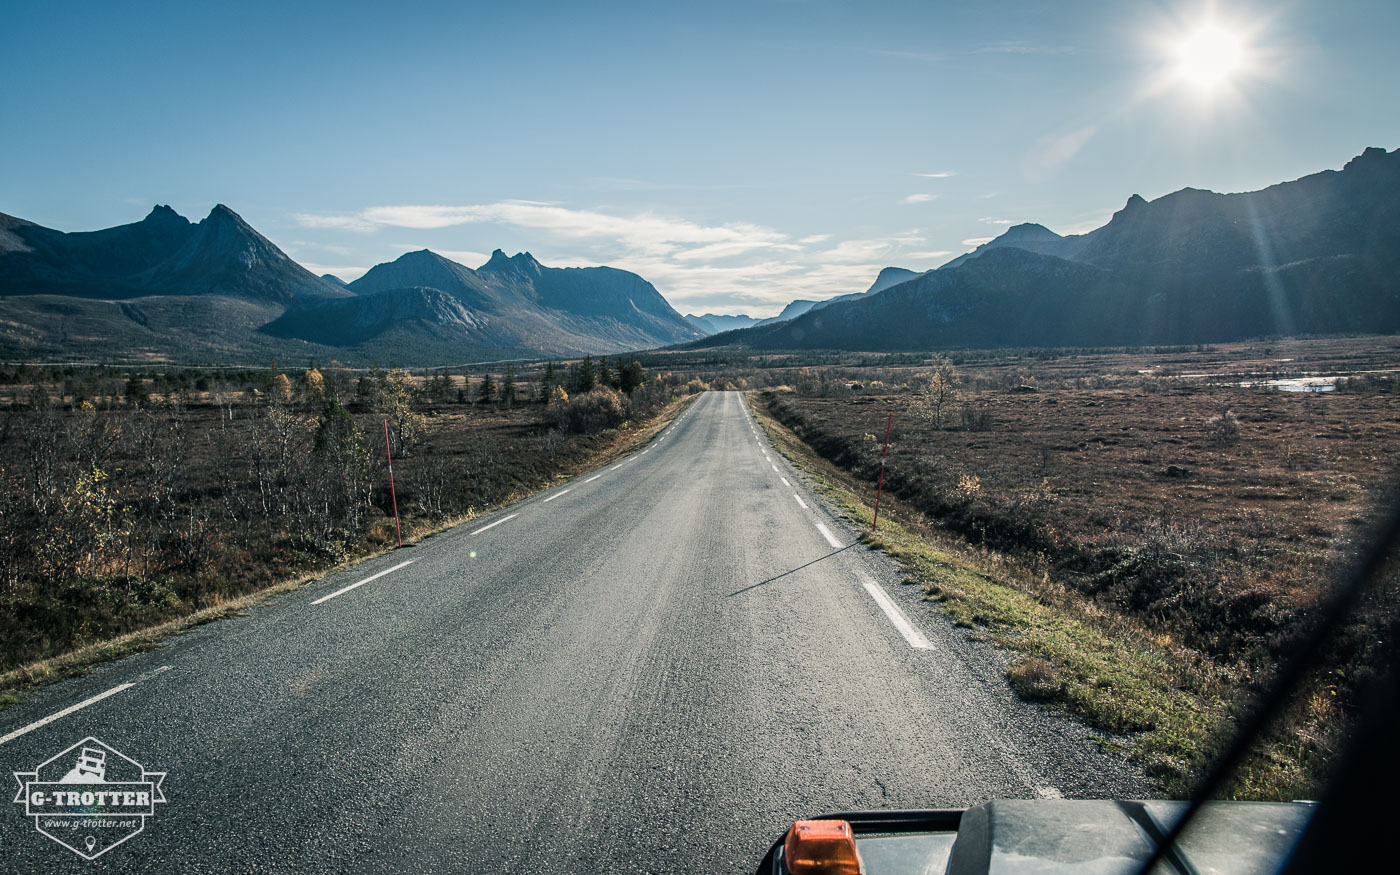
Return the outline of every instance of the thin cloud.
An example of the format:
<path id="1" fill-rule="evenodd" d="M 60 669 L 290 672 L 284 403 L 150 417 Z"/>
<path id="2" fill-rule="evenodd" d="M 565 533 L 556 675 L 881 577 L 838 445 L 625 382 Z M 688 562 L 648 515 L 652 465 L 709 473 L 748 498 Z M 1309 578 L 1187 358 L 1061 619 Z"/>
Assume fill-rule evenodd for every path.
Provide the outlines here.
<path id="1" fill-rule="evenodd" d="M 925 203 L 936 199 L 939 195 L 924 193 L 916 193 L 907 196 L 901 200 L 901 203 L 906 204 Z"/>
<path id="2" fill-rule="evenodd" d="M 437 230 L 481 226 L 473 240 L 493 234 L 489 226 L 503 226 L 531 231 L 532 250 L 545 265 L 560 267 L 607 265 L 635 272 L 653 284 L 677 309 L 704 312 L 750 307 L 755 315 L 773 315 L 794 298 L 822 299 L 865 289 L 900 247 L 926 245 L 917 228 L 883 239 L 844 240 L 831 246 L 832 234 L 811 234 L 796 241 L 772 228 L 748 222 L 705 224 L 653 213 L 617 214 L 538 201 L 509 200 L 482 204 L 448 205 L 380 205 L 347 214 L 297 214 L 293 217 L 305 227 L 362 232 L 383 229 Z M 488 258 L 474 249 L 438 249 L 441 254 L 474 268 Z M 359 276 L 364 268 L 332 268 Z"/>
<path id="3" fill-rule="evenodd" d="M 934 53 L 915 51 L 880 49 L 875 49 L 871 52 L 876 55 L 929 62 L 936 62 L 944 60 L 945 56 Z"/>
<path id="4" fill-rule="evenodd" d="M 953 176 L 956 174 L 951 171 L 940 171 L 942 172 L 922 173 L 917 172 L 909 175 L 924 178 L 948 178 Z"/>
<path id="5" fill-rule="evenodd" d="M 937 250 L 935 251 L 913 252 L 904 254 L 904 258 L 910 259 L 927 260 L 939 259 L 955 254 L 950 250 Z"/>
<path id="6" fill-rule="evenodd" d="M 996 218 L 985 217 L 977 219 L 980 222 L 990 224 L 1007 226 L 1016 224 L 1016 220 L 1012 220 Z"/>
<path id="7" fill-rule="evenodd" d="M 364 275 L 371 268 L 363 266 L 348 266 L 326 265 L 304 261 L 299 261 L 300 265 L 317 276 L 331 274 L 346 282 L 350 282 Z"/>
<path id="8" fill-rule="evenodd" d="M 1077 50 L 1073 47 L 1065 45 L 1028 43 L 1023 41 L 998 41 L 982 45 L 973 51 L 974 54 L 1062 55 L 1072 54 Z"/>
<path id="9" fill-rule="evenodd" d="M 976 237 L 965 239 L 961 241 L 964 246 L 976 247 L 989 242 L 996 238 L 990 237 Z"/>
<path id="10" fill-rule="evenodd" d="M 890 243 L 884 240 L 846 240 L 833 248 L 817 254 L 819 260 L 830 263 L 851 264 L 871 262 L 887 256 L 894 248 Z"/>
<path id="11" fill-rule="evenodd" d="M 432 251 L 449 259 L 470 267 L 476 267 L 485 264 L 491 257 L 487 254 L 470 250 L 454 250 L 436 249 Z M 431 247 L 418 247 L 422 249 Z"/>

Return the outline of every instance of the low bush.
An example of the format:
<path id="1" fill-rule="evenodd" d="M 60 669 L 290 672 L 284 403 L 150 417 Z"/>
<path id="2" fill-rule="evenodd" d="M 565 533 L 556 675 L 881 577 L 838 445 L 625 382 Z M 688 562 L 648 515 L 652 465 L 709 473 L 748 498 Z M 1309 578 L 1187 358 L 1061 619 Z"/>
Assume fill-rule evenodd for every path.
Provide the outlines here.
<path id="1" fill-rule="evenodd" d="M 577 434 L 595 433 L 604 429 L 618 426 L 627 419 L 627 405 L 621 395 L 611 388 L 596 388 L 555 405 L 552 408 L 557 426 L 567 432 Z"/>

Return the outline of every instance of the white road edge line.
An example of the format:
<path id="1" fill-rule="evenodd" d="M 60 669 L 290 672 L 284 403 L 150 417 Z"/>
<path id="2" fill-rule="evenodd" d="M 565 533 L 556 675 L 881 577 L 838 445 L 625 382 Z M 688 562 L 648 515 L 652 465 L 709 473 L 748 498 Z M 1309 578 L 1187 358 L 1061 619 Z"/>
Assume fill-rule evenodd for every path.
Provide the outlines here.
<path id="1" fill-rule="evenodd" d="M 471 535 L 476 535 L 516 517 L 519 513 L 515 513 L 468 533 Z"/>
<path id="2" fill-rule="evenodd" d="M 907 643 L 914 649 L 931 649 L 931 644 L 921 631 L 914 627 L 900 609 L 877 582 L 867 577 L 864 573 L 858 572 L 864 587 Z"/>
<path id="3" fill-rule="evenodd" d="M 162 672 L 169 670 L 171 666 L 165 665 L 133 681 L 121 684 L 85 700 L 11 732 L 0 738 L 0 745 L 4 744 L 80 710 L 133 687 L 142 681 Z"/>
<path id="4" fill-rule="evenodd" d="M 601 474 L 598 474 L 584 481 L 585 484 L 593 482 L 601 477 Z"/>
<path id="5" fill-rule="evenodd" d="M 567 488 L 562 490 L 561 490 L 544 499 L 542 503 L 547 503 L 571 491 L 571 490 Z"/>
<path id="6" fill-rule="evenodd" d="M 794 493 L 793 497 L 802 508 L 808 509 L 808 505 L 800 498 L 800 496 Z"/>
<path id="7" fill-rule="evenodd" d="M 649 448 L 647 449 L 642 451 L 640 455 L 645 455 L 648 451 L 649 453 Z"/>
<path id="8" fill-rule="evenodd" d="M 820 522 L 814 523 L 818 530 L 832 547 L 840 549 L 844 546 L 840 543 L 826 526 Z"/>
<path id="9" fill-rule="evenodd" d="M 325 596 L 312 601 L 311 605 L 317 605 L 346 593 L 363 585 L 400 569 L 410 564 L 415 560 L 411 559 L 377 573 Z"/>
<path id="10" fill-rule="evenodd" d="M 780 476 L 780 478 L 786 487 L 790 487 L 792 485 L 785 479 L 787 478 Z"/>
<path id="11" fill-rule="evenodd" d="M 622 463 L 620 463 L 609 469 L 614 471 L 619 469 L 622 467 Z"/>

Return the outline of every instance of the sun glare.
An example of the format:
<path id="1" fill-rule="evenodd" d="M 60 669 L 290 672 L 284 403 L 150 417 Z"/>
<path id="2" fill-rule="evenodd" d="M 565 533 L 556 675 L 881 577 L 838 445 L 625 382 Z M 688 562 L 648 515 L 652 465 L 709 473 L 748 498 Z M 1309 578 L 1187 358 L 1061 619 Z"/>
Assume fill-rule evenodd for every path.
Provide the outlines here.
<path id="1" fill-rule="evenodd" d="M 1188 36 L 1176 48 L 1176 73 L 1178 78 L 1204 91 L 1212 91 L 1231 80 L 1244 66 L 1245 54 L 1243 41 L 1240 36 L 1214 24 L 1207 24 Z"/>

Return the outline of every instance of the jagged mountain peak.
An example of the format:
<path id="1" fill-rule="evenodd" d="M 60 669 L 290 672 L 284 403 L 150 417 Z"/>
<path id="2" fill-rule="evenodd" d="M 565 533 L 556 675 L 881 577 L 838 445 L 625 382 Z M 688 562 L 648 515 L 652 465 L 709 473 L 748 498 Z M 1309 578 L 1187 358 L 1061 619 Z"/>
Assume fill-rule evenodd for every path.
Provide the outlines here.
<path id="1" fill-rule="evenodd" d="M 503 250 L 498 248 L 493 251 L 489 260 L 477 270 L 478 272 L 502 274 L 509 273 L 538 276 L 544 268 L 529 252 L 521 252 L 512 257 L 508 257 Z"/>
<path id="2" fill-rule="evenodd" d="M 1038 223 L 1026 222 L 1009 227 L 1001 237 L 1006 241 L 1055 240 L 1061 239 L 1061 235 Z"/>
<path id="3" fill-rule="evenodd" d="M 189 221 L 168 205 L 158 205 L 154 206 L 142 221 L 145 223 L 166 225 L 185 226 L 191 225 Z"/>

